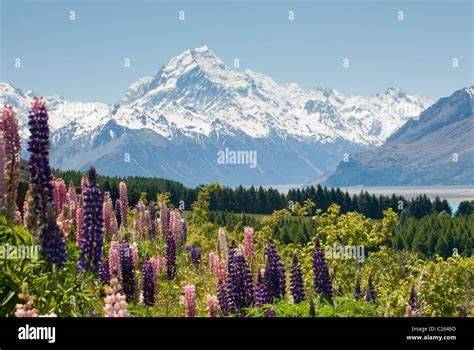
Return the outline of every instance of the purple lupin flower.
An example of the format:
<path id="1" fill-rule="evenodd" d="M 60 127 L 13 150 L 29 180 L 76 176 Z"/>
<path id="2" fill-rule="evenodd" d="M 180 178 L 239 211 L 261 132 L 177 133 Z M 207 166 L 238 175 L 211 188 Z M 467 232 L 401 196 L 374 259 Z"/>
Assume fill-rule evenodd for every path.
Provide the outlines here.
<path id="1" fill-rule="evenodd" d="M 371 274 L 369 274 L 365 290 L 364 300 L 368 302 L 372 302 L 375 303 L 376 301 L 376 295 L 375 290 L 373 286 Z"/>
<path id="2" fill-rule="evenodd" d="M 192 247 L 191 250 L 191 258 L 193 263 L 195 264 L 199 264 L 201 260 L 201 257 L 202 253 L 201 248 L 197 247 Z"/>
<path id="3" fill-rule="evenodd" d="M 166 240 L 168 238 L 167 237 L 169 229 L 169 222 L 170 218 L 169 211 L 164 201 L 160 201 L 159 203 L 160 211 L 160 225 L 161 233 Z"/>
<path id="4" fill-rule="evenodd" d="M 314 251 L 312 257 L 312 264 L 314 276 L 314 288 L 315 292 L 320 294 L 329 300 L 332 300 L 333 296 L 332 283 L 329 274 L 328 266 L 325 258 L 325 254 L 319 240 L 319 235 L 316 238 Z"/>
<path id="5" fill-rule="evenodd" d="M 228 299 L 229 311 L 235 313 L 238 317 L 240 314 L 240 293 L 241 295 L 239 276 L 237 268 L 235 261 L 236 247 L 234 240 L 229 251 L 228 268 L 227 291 Z"/>
<path id="6" fill-rule="evenodd" d="M 136 296 L 136 289 L 133 260 L 131 247 L 129 243 L 121 243 L 120 246 L 120 256 L 121 276 L 121 280 L 123 288 L 124 293 L 127 297 L 127 301 L 131 301 L 135 300 Z"/>
<path id="7" fill-rule="evenodd" d="M 98 272 L 99 278 L 101 282 L 102 285 L 109 285 L 110 283 L 111 278 L 110 277 L 109 265 L 108 260 L 101 260 L 99 264 L 99 268 Z"/>
<path id="8" fill-rule="evenodd" d="M 167 276 L 169 280 L 173 279 L 175 275 L 176 271 L 176 245 L 173 234 L 170 232 L 167 233 L 166 242 L 166 258 Z"/>
<path id="9" fill-rule="evenodd" d="M 360 274 L 358 273 L 356 277 L 356 279 L 354 291 L 353 295 L 356 300 L 360 299 L 362 297 L 361 290 L 360 278 Z"/>
<path id="10" fill-rule="evenodd" d="M 293 297 L 295 304 L 299 303 L 305 299 L 305 294 L 304 289 L 303 278 L 301 268 L 297 259 L 296 254 L 293 254 L 293 261 L 290 273 L 290 290 Z"/>
<path id="11" fill-rule="evenodd" d="M 62 266 L 67 259 L 64 238 L 57 226 L 54 214 L 53 192 L 51 168 L 49 162 L 49 155 L 50 143 L 49 139 L 50 133 L 48 123 L 48 115 L 46 106 L 44 101 L 36 98 L 28 117 L 28 122 L 30 133 L 28 144 L 28 150 L 30 153 L 30 157 L 28 165 L 30 174 L 31 194 L 38 220 L 39 235 L 43 248 L 42 252 L 48 262 Z M 53 217 L 49 217 L 51 214 L 51 209 Z"/>
<path id="12" fill-rule="evenodd" d="M 96 181 L 96 173 L 95 168 L 91 166 L 89 171 L 89 175 L 85 190 L 82 195 L 83 197 L 83 208 L 84 212 L 83 227 L 80 246 L 81 250 L 77 266 L 80 272 L 90 270 L 96 272 L 98 271 L 103 242 L 103 203 L 100 188 Z"/>
<path id="13" fill-rule="evenodd" d="M 228 296 L 227 292 L 226 287 L 221 279 L 219 279 L 217 286 L 217 296 L 219 303 L 219 307 L 221 311 L 224 316 L 228 315 L 229 311 L 228 302 Z"/>
<path id="14" fill-rule="evenodd" d="M 142 286 L 143 304 L 146 306 L 153 306 L 155 302 L 156 279 L 155 275 L 155 271 L 151 259 L 143 264 L 142 269 Z"/>
<path id="15" fill-rule="evenodd" d="M 266 278 L 261 272 L 259 273 L 258 273 L 256 289 L 255 294 L 255 306 L 260 307 L 266 304 L 272 303 L 271 302 L 270 297 L 268 291 L 268 283 Z"/>
<path id="16" fill-rule="evenodd" d="M 270 237 L 267 244 L 265 248 L 265 252 L 267 267 L 268 290 L 272 303 L 274 298 L 281 298 L 285 296 L 286 290 L 286 278 L 284 266 L 274 244 L 272 239 Z"/>
<path id="17" fill-rule="evenodd" d="M 237 316 L 242 315 L 242 309 L 251 306 L 254 301 L 254 293 L 251 273 L 250 269 L 246 263 L 241 250 L 236 247 L 235 241 L 233 241 L 229 250 L 228 269 L 228 277 L 227 286 L 228 290 L 229 310 Z"/>
<path id="18" fill-rule="evenodd" d="M 59 265 L 57 266 L 62 266 L 67 259 L 65 242 L 63 236 L 58 227 L 54 213 L 54 210 L 51 204 L 48 204 L 47 211 L 47 216 L 48 222 L 46 228 L 43 234 L 43 252 L 46 258 L 49 263 Z"/>
<path id="19" fill-rule="evenodd" d="M 119 227 L 121 226 L 122 218 L 121 209 L 122 211 L 122 204 L 120 199 L 116 199 L 115 204 L 115 214 L 117 222 L 117 226 Z"/>
<path id="20" fill-rule="evenodd" d="M 150 225 L 150 229 L 149 229 L 151 238 L 155 238 L 156 236 L 156 215 L 157 211 L 155 205 L 152 203 L 150 203 L 149 207 Z"/>
<path id="21" fill-rule="evenodd" d="M 4 201 L 6 209 L 6 215 L 8 220 L 13 222 L 17 208 L 16 202 L 20 175 L 20 163 L 21 141 L 18 126 L 18 120 L 12 106 L 6 107 L 0 113 L 0 134 L 3 134 L 3 143 L 0 147 L 3 147 L 3 152 L 2 166 L 0 176 L 4 177 L 5 192 L 0 195 Z"/>
<path id="22" fill-rule="evenodd" d="M 254 290 L 253 279 L 251 271 L 249 266 L 246 262 L 242 251 L 241 250 L 238 258 L 241 269 L 243 275 L 244 295 L 244 300 L 243 307 L 249 307 L 254 304 Z"/>

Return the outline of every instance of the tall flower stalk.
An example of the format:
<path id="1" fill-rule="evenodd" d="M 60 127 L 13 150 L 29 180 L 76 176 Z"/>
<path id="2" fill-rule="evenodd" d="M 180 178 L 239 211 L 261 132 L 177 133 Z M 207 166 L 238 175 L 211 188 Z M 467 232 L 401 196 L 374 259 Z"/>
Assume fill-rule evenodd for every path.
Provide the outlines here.
<path id="1" fill-rule="evenodd" d="M 112 222 L 113 206 L 109 191 L 104 193 L 103 210 L 103 214 L 104 230 L 105 236 L 109 241 L 112 237 L 112 226 L 111 228 Z"/>
<path id="2" fill-rule="evenodd" d="M 196 317 L 197 312 L 196 307 L 196 293 L 195 286 L 191 284 L 188 284 L 182 287 L 182 288 L 184 296 L 185 316 L 186 317 Z"/>
<path id="3" fill-rule="evenodd" d="M 102 215 L 103 205 L 100 188 L 96 181 L 96 173 L 95 168 L 91 166 L 89 172 L 89 176 L 85 190 L 83 194 L 83 201 L 84 219 L 81 240 L 81 250 L 78 263 L 78 267 L 80 271 L 93 270 L 91 271 L 97 272 L 98 271 L 103 242 L 103 219 Z"/>
<path id="4" fill-rule="evenodd" d="M 3 163 L 5 187 L 6 192 L 4 198 L 4 203 L 6 210 L 6 215 L 8 220 L 12 221 L 15 219 L 17 191 L 19 179 L 20 153 L 21 149 L 21 141 L 18 128 L 18 121 L 12 107 L 7 107 L 0 113 L 0 125 L 3 132 L 3 136 L 4 164 Z"/>
<path id="5" fill-rule="evenodd" d="M 167 235 L 166 242 L 166 260 L 167 276 L 169 280 L 173 279 L 175 275 L 176 271 L 176 245 L 173 234 L 170 231 Z"/>
<path id="6" fill-rule="evenodd" d="M 120 182 L 119 185 L 120 205 L 120 211 L 121 223 L 124 227 L 128 227 L 128 205 L 129 207 L 128 194 L 127 187 L 125 183 L 126 182 Z"/>
<path id="7" fill-rule="evenodd" d="M 229 311 L 228 300 L 229 300 L 227 290 L 225 285 L 222 279 L 218 279 L 220 280 L 217 283 L 217 296 L 219 303 L 219 307 L 221 311 L 224 316 L 228 315 Z"/>
<path id="8" fill-rule="evenodd" d="M 254 292 L 252 276 L 250 269 L 246 262 L 241 249 L 237 248 L 235 241 L 233 241 L 229 250 L 228 269 L 227 289 L 229 304 L 229 310 L 237 316 L 242 315 L 242 309 L 251 306 L 254 302 Z"/>
<path id="9" fill-rule="evenodd" d="M 375 303 L 376 301 L 376 295 L 374 287 L 372 282 L 372 278 L 371 274 L 369 274 L 368 279 L 366 285 L 364 299 L 366 301 Z"/>
<path id="10" fill-rule="evenodd" d="M 6 213 L 5 200 L 6 193 L 5 178 L 5 153 L 4 142 L 3 131 L 0 127 L 0 215 L 4 215 Z"/>
<path id="11" fill-rule="evenodd" d="M 256 289 L 255 294 L 255 305 L 258 307 L 271 303 L 271 298 L 268 291 L 268 283 L 267 279 L 265 275 L 266 270 L 263 270 L 258 273 Z"/>
<path id="12" fill-rule="evenodd" d="M 314 250 L 312 257 L 312 264 L 314 276 L 314 291 L 322 296 L 328 300 L 331 301 L 333 297 L 333 292 L 331 279 L 330 279 L 328 266 L 325 258 L 325 254 L 323 249 L 320 243 L 319 236 L 317 236 L 315 241 Z"/>
<path id="13" fill-rule="evenodd" d="M 168 236 L 169 224 L 169 211 L 164 201 L 160 201 L 159 203 L 160 213 L 160 229 L 164 239 L 166 240 L 167 236 Z"/>
<path id="14" fill-rule="evenodd" d="M 212 295 L 208 295 L 207 298 L 208 317 L 217 317 L 218 305 L 218 299 L 216 296 Z"/>
<path id="15" fill-rule="evenodd" d="M 293 259 L 292 265 L 290 273 L 290 290 L 294 300 L 296 304 L 301 302 L 305 300 L 305 296 L 302 271 L 295 253 Z"/>
<path id="16" fill-rule="evenodd" d="M 244 230 L 244 252 L 245 256 L 247 259 L 251 259 L 255 257 L 255 249 L 253 239 L 254 232 L 253 228 L 249 227 L 245 227 Z"/>
<path id="17" fill-rule="evenodd" d="M 136 299 L 136 286 L 134 270 L 132 254 L 130 244 L 124 243 L 120 245 L 120 257 L 121 277 L 121 281 L 123 285 L 123 291 L 127 297 L 127 301 L 132 301 Z"/>
<path id="18" fill-rule="evenodd" d="M 122 289 L 117 279 L 112 279 L 110 283 L 110 287 L 106 289 L 106 295 L 107 295 L 104 299 L 105 306 L 104 309 L 106 317 L 129 317 L 128 310 L 128 306 L 126 302 L 126 297 L 120 293 Z"/>
<path id="19" fill-rule="evenodd" d="M 50 144 L 49 137 L 48 114 L 45 102 L 39 99 L 35 99 L 29 115 L 29 123 L 30 135 L 28 143 L 28 150 L 30 153 L 29 166 L 31 189 L 31 194 L 34 202 L 38 220 L 38 231 L 43 248 L 42 252 L 48 262 L 62 266 L 66 260 L 66 252 L 64 239 L 57 226 L 54 218 L 48 218 L 48 214 L 54 216 L 53 197 L 53 190 L 51 170 L 49 162 L 49 154 Z M 52 210 L 47 210 L 50 206 Z"/>
<path id="20" fill-rule="evenodd" d="M 144 306 L 153 306 L 155 302 L 156 280 L 156 269 L 151 259 L 144 263 L 142 267 L 142 290 L 143 302 Z"/>
<path id="21" fill-rule="evenodd" d="M 58 218 L 62 211 L 64 205 L 68 205 L 67 194 L 67 188 L 63 179 L 57 179 L 53 181 L 53 186 L 54 184 L 53 190 L 55 209 L 55 214 Z"/>
<path id="22" fill-rule="evenodd" d="M 120 262 L 120 247 L 118 242 L 116 241 L 111 241 L 109 251 L 109 258 L 108 256 L 110 273 L 111 278 L 119 278 L 120 276 L 121 269 Z"/>
<path id="23" fill-rule="evenodd" d="M 272 239 L 270 237 L 265 248 L 265 252 L 267 267 L 268 291 L 272 301 L 276 298 L 281 298 L 285 296 L 286 290 L 286 276 L 284 266 L 274 244 Z"/>

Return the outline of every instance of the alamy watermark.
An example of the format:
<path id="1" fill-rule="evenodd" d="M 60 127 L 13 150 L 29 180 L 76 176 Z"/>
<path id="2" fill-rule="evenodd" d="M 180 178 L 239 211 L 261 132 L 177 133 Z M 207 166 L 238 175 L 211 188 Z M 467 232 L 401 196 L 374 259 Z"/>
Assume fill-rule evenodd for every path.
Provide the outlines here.
<path id="1" fill-rule="evenodd" d="M 334 244 L 331 246 L 325 246 L 325 254 L 326 258 L 331 259 L 353 259 L 360 263 L 364 262 L 365 258 L 365 248 L 361 245 L 357 246 L 349 245 L 338 245 Z"/>
<path id="2" fill-rule="evenodd" d="M 221 165 L 249 165 L 250 168 L 257 168 L 257 150 L 230 150 L 229 148 L 225 148 L 225 150 L 217 151 L 217 163 Z"/>
<path id="3" fill-rule="evenodd" d="M 0 259 L 23 260 L 30 260 L 34 262 L 38 260 L 39 254 L 40 246 L 36 245 L 30 245 L 32 246 L 26 245 L 15 246 L 13 245 L 6 244 L 4 245 L 0 245 Z"/>

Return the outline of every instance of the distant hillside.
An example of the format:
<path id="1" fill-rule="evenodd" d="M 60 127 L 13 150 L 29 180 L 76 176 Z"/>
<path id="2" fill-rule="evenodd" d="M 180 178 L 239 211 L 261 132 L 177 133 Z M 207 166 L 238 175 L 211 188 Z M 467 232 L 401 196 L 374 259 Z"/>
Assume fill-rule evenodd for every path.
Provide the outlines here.
<path id="1" fill-rule="evenodd" d="M 348 162 L 341 162 L 338 166 L 335 173 L 328 178 L 326 184 L 333 186 L 346 186 L 363 185 L 367 186 L 430 185 L 469 185 L 474 184 L 474 86 L 456 91 L 451 96 L 441 99 L 422 113 L 418 119 L 409 120 L 406 124 L 390 137 L 385 144 L 375 150 L 355 154 L 351 156 Z"/>

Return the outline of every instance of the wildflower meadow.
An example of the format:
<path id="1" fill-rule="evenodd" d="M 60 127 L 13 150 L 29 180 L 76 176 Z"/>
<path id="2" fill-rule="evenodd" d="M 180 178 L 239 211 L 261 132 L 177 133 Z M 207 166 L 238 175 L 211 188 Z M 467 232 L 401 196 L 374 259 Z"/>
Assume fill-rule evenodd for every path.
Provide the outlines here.
<path id="1" fill-rule="evenodd" d="M 327 210 L 314 210 L 315 202 L 303 200 L 259 218 L 258 229 L 240 224 L 224 228 L 211 221 L 210 200 L 212 194 L 223 190 L 216 182 L 201 187 L 190 211 L 172 206 L 169 193 L 145 193 L 134 207 L 130 205 L 126 178 L 121 181 L 117 198 L 102 190 L 97 181 L 100 170 L 91 165 L 79 183 L 67 183 L 62 179 L 53 177 L 49 159 L 50 141 L 47 105 L 38 97 L 32 105 L 28 119 L 30 134 L 26 148 L 30 157 L 21 160 L 21 141 L 14 107 L 6 107 L 1 111 L 0 154 L 0 245 L 2 249 L 0 263 L 0 315 L 4 317 L 421 317 L 474 316 L 474 258 L 469 254 L 453 253 L 446 257 L 429 257 L 394 246 L 392 238 L 399 224 L 399 215 L 388 207 L 381 219 L 371 219 L 355 211 L 341 212 L 339 204 L 331 204 Z M 285 243 L 274 236 L 275 229 L 285 220 L 309 221 L 314 224 L 307 242 Z M 23 181 L 29 186 L 24 200 L 19 201 L 18 187 Z"/>

